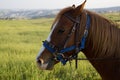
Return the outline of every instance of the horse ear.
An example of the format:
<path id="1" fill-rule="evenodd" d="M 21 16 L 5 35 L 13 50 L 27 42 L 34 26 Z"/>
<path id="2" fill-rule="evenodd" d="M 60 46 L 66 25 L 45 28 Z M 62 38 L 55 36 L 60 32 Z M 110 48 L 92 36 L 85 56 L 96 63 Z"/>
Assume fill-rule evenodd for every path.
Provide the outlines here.
<path id="1" fill-rule="evenodd" d="M 76 16 L 80 15 L 81 11 L 82 12 L 86 2 L 86 0 L 82 3 L 82 4 L 76 7 L 75 10 L 74 15 Z"/>
<path id="2" fill-rule="evenodd" d="M 75 4 L 74 5 L 73 3 L 72 8 L 75 9 Z"/>

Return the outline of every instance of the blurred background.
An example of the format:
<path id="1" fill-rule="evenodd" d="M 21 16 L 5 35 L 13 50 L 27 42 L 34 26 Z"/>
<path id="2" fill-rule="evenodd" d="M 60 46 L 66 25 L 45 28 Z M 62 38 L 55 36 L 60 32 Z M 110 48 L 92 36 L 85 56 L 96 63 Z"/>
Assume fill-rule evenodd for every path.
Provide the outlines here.
<path id="1" fill-rule="evenodd" d="M 54 21 L 55 17 L 60 10 L 66 7 L 71 6 L 74 4 L 77 6 L 81 4 L 85 0 L 0 0 L 0 80 L 101 80 L 100 76 L 94 68 L 89 62 L 90 61 L 79 61 L 78 69 L 76 71 L 73 60 L 71 68 L 68 62 L 66 66 L 64 66 L 59 63 L 60 64 L 55 65 L 55 68 L 51 71 L 45 71 L 39 70 L 36 64 L 36 57 L 39 51 L 42 44 L 42 41 L 46 39 L 50 31 L 51 26 L 53 21 Z M 119 26 L 120 22 L 120 1 L 118 0 L 87 0 L 85 7 L 85 9 L 95 12 L 108 19 L 118 24 Z M 79 57 L 84 58 L 86 58 L 82 52 L 79 56 Z"/>

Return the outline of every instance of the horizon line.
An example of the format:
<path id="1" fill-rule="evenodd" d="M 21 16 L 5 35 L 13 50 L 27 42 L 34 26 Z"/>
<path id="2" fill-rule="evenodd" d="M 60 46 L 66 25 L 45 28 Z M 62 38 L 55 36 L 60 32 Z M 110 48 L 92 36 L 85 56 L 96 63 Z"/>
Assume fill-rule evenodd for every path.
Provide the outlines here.
<path id="1" fill-rule="evenodd" d="M 31 9 L 24 8 L 12 8 L 14 9 L 10 8 L 12 9 L 4 8 L 0 8 L 0 10 L 18 10 L 16 9 L 21 10 L 54 10 L 66 8 L 64 7 L 62 8 L 38 8 L 40 9 L 36 8 L 32 8 L 34 9 L 30 8 Z M 86 8 L 86 7 L 83 9 L 98 9 L 109 8 L 120 7 L 120 6 L 112 6 L 108 7 L 104 7 L 92 8 Z"/>

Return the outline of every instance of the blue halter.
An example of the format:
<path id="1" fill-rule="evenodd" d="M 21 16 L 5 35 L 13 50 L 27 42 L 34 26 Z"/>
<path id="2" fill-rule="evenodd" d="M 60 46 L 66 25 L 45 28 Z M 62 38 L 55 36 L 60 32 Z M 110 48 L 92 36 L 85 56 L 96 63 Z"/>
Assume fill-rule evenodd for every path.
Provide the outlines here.
<path id="1" fill-rule="evenodd" d="M 55 59 L 55 60 L 60 61 L 64 66 L 68 60 L 69 59 L 64 58 L 64 53 L 74 50 L 75 50 L 76 46 L 74 45 L 60 50 L 56 49 L 56 47 L 54 45 L 50 43 L 46 40 L 44 41 L 43 42 L 43 46 L 54 55 Z M 85 44 L 87 36 L 88 36 L 88 32 L 90 25 L 90 17 L 87 13 L 86 15 L 87 17 L 86 28 L 84 32 L 84 34 L 80 42 L 82 43 L 79 45 L 79 51 L 80 51 L 85 48 Z"/>

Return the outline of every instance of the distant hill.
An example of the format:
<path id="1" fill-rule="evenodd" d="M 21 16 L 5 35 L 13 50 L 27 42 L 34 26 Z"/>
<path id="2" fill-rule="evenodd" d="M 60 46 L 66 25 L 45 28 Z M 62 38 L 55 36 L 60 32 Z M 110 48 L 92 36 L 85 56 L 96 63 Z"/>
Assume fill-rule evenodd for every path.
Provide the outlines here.
<path id="1" fill-rule="evenodd" d="M 55 9 L 53 10 L 0 10 L 0 19 L 31 19 L 45 17 L 53 17 L 57 14 L 55 13 L 58 13 L 59 10 Z"/>
<path id="2" fill-rule="evenodd" d="M 55 17 L 55 16 L 60 10 L 60 9 L 46 10 L 13 10 L 3 9 L 1 10 L 0 11 L 0 19 L 33 19 L 47 17 Z M 120 6 L 116 7 L 104 8 L 90 9 L 88 9 L 93 11 L 96 12 L 100 13 L 115 12 L 120 12 Z"/>
<path id="3" fill-rule="evenodd" d="M 102 8 L 90 9 L 91 10 L 99 13 L 103 13 L 114 12 L 120 12 L 120 6 L 116 7 L 112 7 L 106 8 Z"/>

